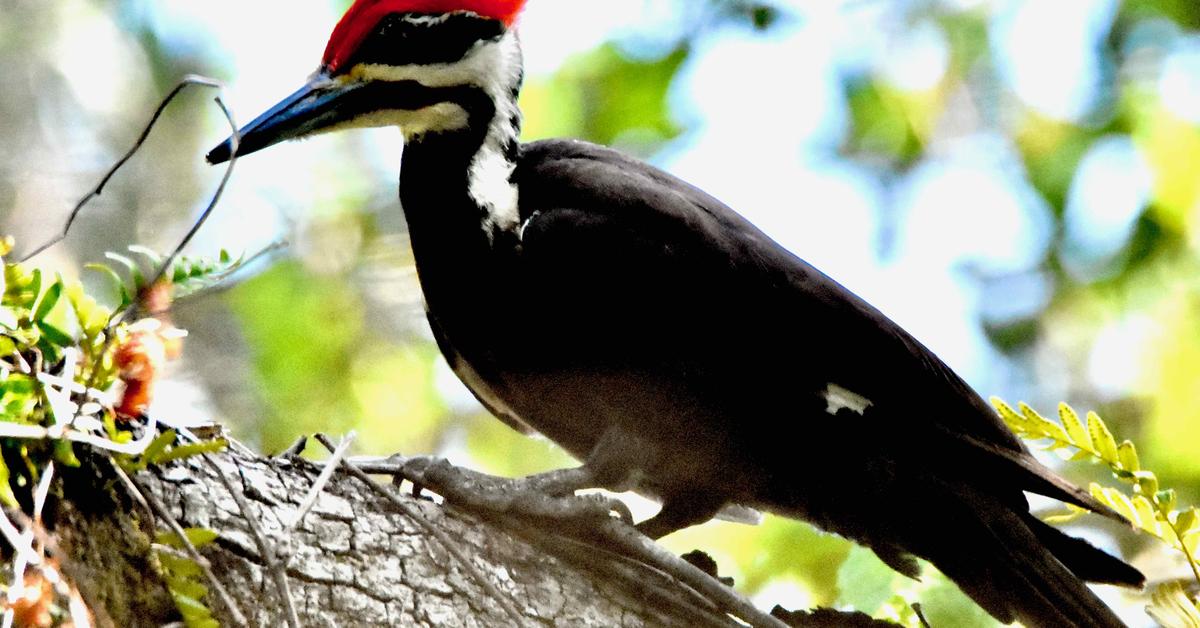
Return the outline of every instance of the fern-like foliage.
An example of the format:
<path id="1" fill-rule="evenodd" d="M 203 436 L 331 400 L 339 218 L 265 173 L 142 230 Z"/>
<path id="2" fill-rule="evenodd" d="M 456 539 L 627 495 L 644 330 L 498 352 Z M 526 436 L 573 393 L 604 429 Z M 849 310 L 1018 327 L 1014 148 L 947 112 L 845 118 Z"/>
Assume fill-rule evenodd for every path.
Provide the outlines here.
<path id="1" fill-rule="evenodd" d="M 216 258 L 179 256 L 169 262 L 163 256 L 148 248 L 134 245 L 127 248 L 130 255 L 108 252 L 105 257 L 113 264 L 89 264 L 86 268 L 99 272 L 110 279 L 118 295 L 116 311 L 121 312 L 133 305 L 138 297 L 146 294 L 153 283 L 163 282 L 172 287 L 172 296 L 175 300 L 186 298 L 220 283 L 239 270 L 249 261 L 244 255 L 234 258 L 227 250 L 221 250 Z M 122 276 L 117 267 L 124 268 L 128 278 Z"/>
<path id="2" fill-rule="evenodd" d="M 1084 420 L 1068 404 L 1060 404 L 1057 422 L 1041 415 L 1022 402 L 1016 410 L 1001 400 L 993 398 L 992 403 L 1009 428 L 1019 436 L 1072 460 L 1089 460 L 1107 465 L 1120 485 L 1114 487 L 1092 482 L 1088 490 L 1096 499 L 1113 509 L 1138 530 L 1149 534 L 1183 554 L 1196 582 L 1200 586 L 1200 508 L 1180 506 L 1174 489 L 1163 489 L 1153 472 L 1142 467 L 1134 444 L 1130 440 L 1117 441 L 1109 427 L 1095 412 L 1089 412 Z M 1200 626 L 1200 603 L 1188 595 L 1180 582 L 1156 586 L 1148 612 L 1165 626 Z M 1070 513 L 1048 518 L 1053 523 L 1069 522 L 1087 511 L 1070 505 Z"/>
<path id="3" fill-rule="evenodd" d="M 208 589 L 202 567 L 184 552 L 186 545 L 173 531 L 157 534 L 155 555 L 163 571 L 164 581 L 187 628 L 220 628 L 220 624 L 213 616 L 211 611 L 203 601 L 208 593 Z M 218 535 L 215 531 L 201 528 L 185 528 L 184 532 L 189 543 L 197 549 L 215 541 Z"/>
<path id="4" fill-rule="evenodd" d="M 79 465 L 74 448 L 82 443 L 109 450 L 119 464 L 134 469 L 221 448 L 224 441 L 175 445 L 176 433 L 146 434 L 138 441 L 133 430 L 114 414 L 122 372 L 116 356 L 137 332 L 135 322 L 123 323 L 120 314 L 149 297 L 151 285 L 163 287 L 168 301 L 212 287 L 243 266 L 245 261 L 224 251 L 215 259 L 181 257 L 164 268 L 164 258 L 146 248 L 130 247 L 133 257 L 109 255 L 126 270 L 127 279 L 110 266 L 92 266 L 115 280 L 119 297 L 111 308 L 86 293 L 83 285 L 20 263 L 5 263 L 2 257 L 13 249 L 10 239 L 0 239 L 0 396 L 0 505 L 17 508 L 19 501 L 13 488 L 37 485 L 39 470 L 49 461 L 68 466 Z"/>
<path id="5" fill-rule="evenodd" d="M 118 413 L 121 381 L 129 392 L 133 375 L 122 371 L 122 359 L 150 342 L 145 337 L 161 327 L 126 320 L 122 313 L 161 313 L 173 300 L 216 285 L 245 264 L 224 251 L 214 260 L 181 257 L 170 264 L 150 250 L 131 246 L 131 256 L 109 254 L 109 259 L 125 268 L 125 277 L 108 265 L 91 266 L 114 280 L 118 295 L 114 307 L 107 307 L 85 292 L 84 286 L 21 264 L 4 262 L 3 257 L 12 250 L 11 240 L 0 239 L 0 426 L 0 506 L 16 509 L 29 502 L 30 488 L 49 475 L 52 464 L 80 466 L 75 448 L 81 445 L 95 447 L 130 472 L 184 458 L 222 450 L 227 441 L 184 439 L 173 429 L 157 434 L 154 421 L 139 429 Z M 181 550 L 185 545 L 171 533 L 159 536 L 154 553 L 163 569 L 164 579 L 188 628 L 213 628 L 218 625 L 203 601 L 208 592 L 199 566 Z M 195 548 L 212 541 L 216 534 L 205 530 L 187 530 L 188 539 Z"/>

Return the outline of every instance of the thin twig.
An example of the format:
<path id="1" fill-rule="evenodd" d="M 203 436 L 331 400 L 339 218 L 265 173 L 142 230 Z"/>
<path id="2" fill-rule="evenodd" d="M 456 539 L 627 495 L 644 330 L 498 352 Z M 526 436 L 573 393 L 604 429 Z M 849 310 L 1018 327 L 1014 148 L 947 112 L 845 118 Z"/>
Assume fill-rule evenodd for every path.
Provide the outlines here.
<path id="1" fill-rule="evenodd" d="M 205 209 L 173 251 L 162 263 L 157 273 L 147 285 L 153 285 L 162 278 L 174 262 L 208 220 L 218 204 L 231 177 L 238 158 L 237 154 L 241 139 L 239 129 L 231 111 L 226 105 L 219 94 L 213 99 L 224 115 L 232 131 L 230 139 L 231 149 L 231 155 L 218 186 Z"/>
<path id="2" fill-rule="evenodd" d="M 306 515 L 314 506 L 317 500 L 345 456 L 349 448 L 357 436 L 353 431 L 344 436 L 334 451 L 311 488 L 308 494 L 295 513 L 290 522 L 285 524 L 283 534 L 290 534 L 301 522 Z"/>
<path id="3" fill-rule="evenodd" d="M 60 233 L 21 258 L 19 262 L 24 263 L 65 239 L 74 223 L 85 206 L 102 194 L 105 187 L 117 173 L 142 147 L 165 110 L 174 99 L 186 88 L 193 85 L 221 89 L 222 84 L 214 79 L 196 75 L 190 75 L 182 79 L 170 93 L 160 103 L 149 122 L 145 127 L 133 146 L 111 167 L 97 185 L 77 203 L 71 212 Z"/>
<path id="4" fill-rule="evenodd" d="M 49 494 L 50 486 L 54 476 L 55 468 L 54 462 L 50 461 L 43 470 L 41 477 L 34 493 L 33 516 L 33 520 L 40 525 L 45 504 Z"/>
<path id="5" fill-rule="evenodd" d="M 149 516 L 148 521 L 152 524 L 158 516 L 158 512 L 150 505 L 141 489 L 136 485 L 116 460 L 111 457 L 107 457 L 111 467 L 116 475 L 122 482 L 125 487 L 128 494 Z"/>
<path id="6" fill-rule="evenodd" d="M 230 614 L 234 623 L 240 626 L 248 626 L 248 622 L 233 598 L 212 570 L 209 562 L 199 551 L 190 540 L 181 525 L 171 514 L 164 504 L 151 492 L 145 490 L 135 481 L 114 461 L 112 467 L 136 499 L 166 524 L 179 539 L 189 557 L 199 566 L 208 582 Z"/>
<path id="7" fill-rule="evenodd" d="M 146 285 L 153 286 L 164 277 L 174 263 L 214 212 L 224 193 L 238 160 L 237 153 L 241 139 L 240 132 L 232 113 L 219 94 L 214 99 L 225 118 L 231 130 L 231 155 L 217 188 L 211 197 L 206 207 L 174 249 L 160 265 L 155 273 Z M 108 329 L 136 315 L 141 308 L 141 304 L 136 302 L 111 320 Z M 215 82 L 217 87 L 221 85 Z"/>
<path id="8" fill-rule="evenodd" d="M 276 456 L 278 458 L 289 459 L 301 456 L 307 446 L 309 438 L 307 435 L 302 435 L 295 440 L 292 445 Z"/>
<path id="9" fill-rule="evenodd" d="M 455 559 L 470 576 L 500 605 L 502 609 L 518 627 L 526 625 L 525 619 L 510 602 L 507 596 L 478 570 L 470 560 L 445 532 L 428 522 L 416 508 L 401 499 L 397 494 L 370 477 L 355 466 L 343 461 L 341 466 L 416 523 L 439 542 Z M 318 434 L 314 437 L 331 452 L 335 451 L 335 447 L 326 435 Z"/>
<path id="10" fill-rule="evenodd" d="M 258 523 L 256 516 L 241 491 L 235 489 L 232 483 L 217 463 L 210 456 L 205 456 L 204 460 L 216 475 L 237 504 L 249 528 L 267 569 L 271 573 L 286 614 L 287 624 L 293 628 L 302 628 L 291 591 L 285 566 L 279 561 L 279 557 Z"/>

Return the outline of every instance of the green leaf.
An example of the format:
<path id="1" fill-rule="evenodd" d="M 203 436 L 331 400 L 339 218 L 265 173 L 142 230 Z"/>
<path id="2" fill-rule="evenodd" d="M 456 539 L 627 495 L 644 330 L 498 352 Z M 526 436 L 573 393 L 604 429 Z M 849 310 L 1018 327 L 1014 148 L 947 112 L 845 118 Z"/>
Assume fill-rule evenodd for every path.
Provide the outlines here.
<path id="1" fill-rule="evenodd" d="M 184 533 L 188 540 L 194 548 L 199 548 L 211 543 L 219 537 L 219 533 L 214 530 L 205 528 L 185 528 Z M 162 532 L 156 535 L 156 540 L 159 544 L 166 545 L 180 549 L 185 547 L 176 533 L 170 531 L 168 532 Z"/>
<path id="2" fill-rule="evenodd" d="M 35 300 L 41 295 L 42 277 L 41 270 L 35 268 L 30 275 L 30 281 L 26 288 L 27 291 L 31 294 Z M 32 304 L 29 309 L 33 309 Z"/>
<path id="3" fill-rule="evenodd" d="M 131 259 L 122 255 L 111 252 L 108 252 L 104 255 L 109 259 L 121 264 L 126 267 L 130 274 L 134 293 L 139 292 L 144 285 L 146 281 L 141 268 L 138 264 Z"/>
<path id="4" fill-rule="evenodd" d="M 169 577 L 164 579 L 166 582 L 168 590 L 172 593 L 181 595 L 198 600 L 203 599 L 208 592 L 208 588 L 199 581 L 192 579 L 180 577 Z"/>
<path id="5" fill-rule="evenodd" d="M 1197 512 L 1196 508 L 1192 508 L 1179 513 L 1174 524 L 1180 538 L 1193 531 L 1197 523 Z"/>
<path id="6" fill-rule="evenodd" d="M 1044 417 L 1038 413 L 1025 403 L 1020 403 L 1019 409 L 1023 417 L 1040 432 L 1043 436 L 1054 440 L 1061 443 L 1070 443 L 1071 441 L 1063 427 Z"/>
<path id="7" fill-rule="evenodd" d="M 109 280 L 117 297 L 118 304 L 116 308 L 118 311 L 124 309 L 132 303 L 132 299 L 123 279 L 117 272 L 107 265 L 91 263 L 85 266 L 86 269 L 92 270 L 100 273 Z"/>
<path id="8" fill-rule="evenodd" d="M 1147 471 L 1139 471 L 1134 473 L 1139 489 L 1143 495 L 1154 496 L 1159 495 L 1159 484 L 1156 476 L 1153 472 Z"/>
<path id="9" fill-rule="evenodd" d="M 1089 436 L 1088 431 L 1080 420 L 1076 412 L 1068 405 L 1064 403 L 1059 405 L 1059 417 L 1067 433 L 1070 437 L 1072 443 L 1084 450 L 1093 450 L 1092 440 Z"/>
<path id="10" fill-rule="evenodd" d="M 1095 412 L 1088 412 L 1088 431 L 1095 446 L 1095 450 L 1099 453 L 1103 460 L 1111 465 L 1116 466 L 1120 464 L 1117 453 L 1117 445 L 1111 431 Z"/>
<path id="11" fill-rule="evenodd" d="M 992 397 L 990 401 L 1000 416 L 1011 429 L 1019 434 L 1027 432 L 1027 421 L 1010 406 L 1000 399 L 996 397 Z"/>
<path id="12" fill-rule="evenodd" d="M 185 528 L 184 533 L 195 548 L 200 548 L 213 542 L 219 537 L 219 533 L 215 530 L 204 528 Z"/>
<path id="13" fill-rule="evenodd" d="M 159 455 L 169 446 L 174 443 L 177 437 L 176 431 L 172 429 L 159 434 L 146 448 L 140 457 L 138 468 L 142 469 L 149 464 L 157 464 Z"/>
<path id="14" fill-rule="evenodd" d="M 1132 501 L 1122 492 L 1113 488 L 1105 488 L 1104 492 L 1106 496 L 1106 503 L 1111 506 L 1120 514 L 1137 527 L 1141 528 L 1145 527 Z"/>
<path id="15" fill-rule="evenodd" d="M 41 333 L 44 339 L 62 348 L 70 347 L 75 344 L 75 340 L 71 335 L 48 322 L 44 321 L 37 321 L 36 326 Z"/>
<path id="16" fill-rule="evenodd" d="M 1154 588 L 1152 596 L 1152 602 L 1146 611 L 1161 625 L 1170 627 L 1183 626 L 1191 627 L 1200 626 L 1200 610 L 1187 593 L 1182 583 L 1178 582 L 1169 582 Z"/>
<path id="17" fill-rule="evenodd" d="M 195 561 L 187 557 L 164 551 L 157 551 L 156 555 L 165 570 L 172 575 L 178 577 L 200 577 L 204 574 L 201 568 Z"/>
<path id="18" fill-rule="evenodd" d="M 151 267 L 156 268 L 162 265 L 163 259 L 161 255 L 152 249 L 139 245 L 129 245 L 127 250 L 135 254 L 141 255 L 147 259 Z"/>
<path id="19" fill-rule="evenodd" d="M 34 308 L 33 321 L 40 322 L 44 320 L 58 302 L 62 294 L 63 286 L 61 280 L 54 282 L 39 299 Z"/>
<path id="20" fill-rule="evenodd" d="M 54 444 L 54 457 L 55 461 L 69 468 L 80 468 L 82 464 L 75 454 L 72 442 L 67 440 L 57 440 Z"/>
<path id="21" fill-rule="evenodd" d="M 19 504 L 10 484 L 10 472 L 3 455 L 0 455 L 0 503 L 9 508 L 19 508 Z"/>
<path id="22" fill-rule="evenodd" d="M 207 618 L 211 618 L 211 612 L 203 602 L 189 596 L 180 594 L 172 591 L 172 595 L 177 607 L 189 627 L 193 620 L 202 620 Z"/>
<path id="23" fill-rule="evenodd" d="M 1125 440 L 1118 448 L 1117 455 L 1121 468 L 1135 474 L 1141 470 L 1139 458 L 1134 444 L 1130 440 Z"/>
<path id="24" fill-rule="evenodd" d="M 1160 512 L 1167 513 L 1176 509 L 1177 502 L 1177 497 L 1176 492 L 1172 489 L 1166 489 L 1156 493 L 1155 498 L 1155 502 Z"/>
<path id="25" fill-rule="evenodd" d="M 172 461 L 210 453 L 216 453 L 225 450 L 228 445 L 227 441 L 223 439 L 216 440 L 199 442 L 200 443 L 192 443 L 175 447 L 159 456 L 157 460 L 156 464 L 162 464 Z"/>
<path id="26" fill-rule="evenodd" d="M 1155 508 L 1148 498 L 1143 495 L 1135 495 L 1132 500 L 1134 508 L 1143 524 L 1142 528 L 1157 536 L 1162 536 L 1162 531 L 1158 516 Z"/>

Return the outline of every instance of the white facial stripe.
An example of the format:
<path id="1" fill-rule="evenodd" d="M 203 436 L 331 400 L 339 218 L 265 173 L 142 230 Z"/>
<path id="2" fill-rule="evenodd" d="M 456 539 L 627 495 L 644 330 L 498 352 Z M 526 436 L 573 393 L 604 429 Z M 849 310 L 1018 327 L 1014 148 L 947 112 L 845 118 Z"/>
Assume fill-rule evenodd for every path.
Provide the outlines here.
<path id="1" fill-rule="evenodd" d="M 835 415 L 843 409 L 848 409 L 862 416 L 869 407 L 873 405 L 869 399 L 833 383 L 829 383 L 826 390 L 823 394 L 827 404 L 826 412 L 831 415 Z"/>
<path id="2" fill-rule="evenodd" d="M 518 228 L 519 219 L 517 186 L 510 180 L 516 166 L 506 158 L 505 147 L 518 139 L 519 129 L 513 124 L 520 116 L 514 94 L 522 73 L 522 60 L 519 42 L 514 31 L 508 31 L 499 41 L 482 43 L 462 59 L 454 63 L 396 66 L 361 64 L 349 70 L 349 79 L 364 81 L 414 81 L 431 88 L 472 85 L 482 88 L 497 107 L 483 145 L 470 166 L 470 195 L 489 213 L 484 228 L 491 234 L 493 230 L 514 231 Z M 469 123 L 465 116 L 447 115 L 439 117 L 425 116 L 419 120 L 425 124 L 409 125 L 399 123 L 407 139 L 411 140 L 424 134 L 461 129 Z"/>
<path id="3" fill-rule="evenodd" d="M 368 113 L 323 129 L 319 132 L 324 133 L 356 128 L 401 127 L 407 137 L 416 137 L 429 132 L 464 127 L 468 124 L 468 114 L 461 106 L 450 103 L 440 103 L 417 110 L 385 110 Z"/>

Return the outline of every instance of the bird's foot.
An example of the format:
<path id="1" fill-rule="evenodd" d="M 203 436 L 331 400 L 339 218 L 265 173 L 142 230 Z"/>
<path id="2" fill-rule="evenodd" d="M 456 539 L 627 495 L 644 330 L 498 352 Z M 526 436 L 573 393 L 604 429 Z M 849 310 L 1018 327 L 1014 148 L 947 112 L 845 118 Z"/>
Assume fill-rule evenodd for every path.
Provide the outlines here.
<path id="1" fill-rule="evenodd" d="M 401 475 L 418 487 L 428 489 L 443 496 L 449 503 L 462 508 L 490 513 L 509 514 L 547 520 L 570 522 L 583 522 L 616 516 L 632 525 L 632 516 L 625 504 L 619 500 L 598 494 L 576 495 L 575 491 L 596 486 L 592 474 L 584 467 L 547 472 L 516 479 L 497 477 L 456 466 L 441 458 L 422 457 L 402 459 L 401 464 Z"/>

